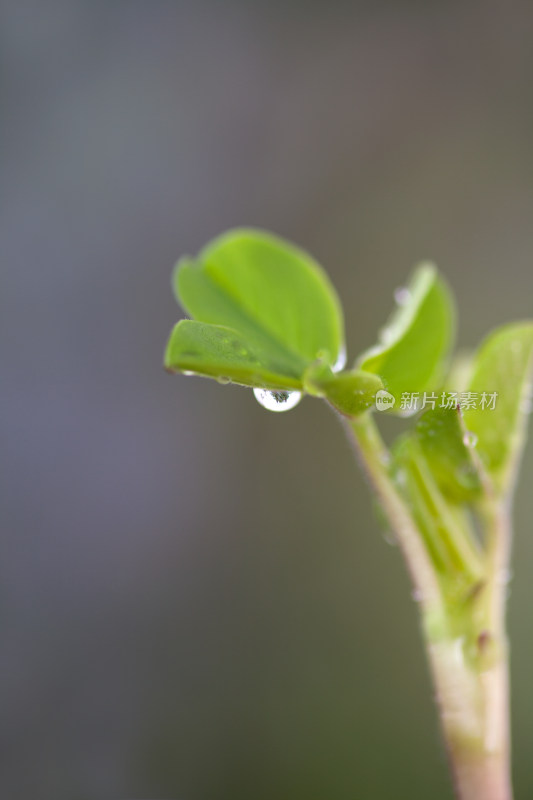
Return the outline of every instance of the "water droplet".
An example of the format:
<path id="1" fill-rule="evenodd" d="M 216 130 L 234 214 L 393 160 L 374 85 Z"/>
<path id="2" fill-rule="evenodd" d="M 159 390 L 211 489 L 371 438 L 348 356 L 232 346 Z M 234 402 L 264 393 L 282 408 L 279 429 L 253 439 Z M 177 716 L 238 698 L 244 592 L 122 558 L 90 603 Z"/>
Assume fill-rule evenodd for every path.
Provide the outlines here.
<path id="1" fill-rule="evenodd" d="M 218 383 L 224 385 L 230 384 L 231 380 L 229 377 L 225 376 L 219 376 L 217 379 Z"/>
<path id="2" fill-rule="evenodd" d="M 295 391 L 279 390 L 273 391 L 261 388 L 253 388 L 254 395 L 259 404 L 268 410 L 276 412 L 281 412 L 289 410 L 293 408 L 300 402 L 302 395 L 299 391 Z"/>
<path id="3" fill-rule="evenodd" d="M 510 569 L 503 569 L 498 572 L 497 576 L 497 580 L 500 585 L 508 585 L 511 581 L 513 577 L 513 571 Z"/>
<path id="4" fill-rule="evenodd" d="M 402 306 L 408 303 L 410 299 L 411 295 L 410 290 L 404 287 L 400 287 L 395 290 L 394 295 L 395 302 L 399 305 Z"/>
<path id="5" fill-rule="evenodd" d="M 182 373 L 183 375 L 188 376 L 193 376 L 196 374 L 192 371 L 188 370 L 183 370 Z"/>
<path id="6" fill-rule="evenodd" d="M 456 638 L 453 642 L 453 657 L 457 664 L 462 664 L 464 660 L 464 652 L 463 648 L 465 640 L 464 636 Z"/>
<path id="7" fill-rule="evenodd" d="M 478 439 L 477 435 L 471 431 L 465 431 L 463 438 L 463 442 L 466 447 L 474 447 L 477 445 Z"/>
<path id="8" fill-rule="evenodd" d="M 396 535 L 391 529 L 383 530 L 383 539 L 389 546 L 394 547 L 398 546 L 398 540 Z"/>
<path id="9" fill-rule="evenodd" d="M 407 472 L 403 469 L 399 469 L 395 472 L 394 477 L 395 481 L 398 487 L 403 488 L 407 487 Z"/>
<path id="10" fill-rule="evenodd" d="M 526 414 L 530 414 L 533 410 L 533 395 L 529 389 L 523 396 L 520 402 L 520 409 L 521 413 Z"/>
<path id="11" fill-rule="evenodd" d="M 384 345 L 388 345 L 393 341 L 394 337 L 394 331 L 388 327 L 384 327 L 380 332 L 379 336 L 380 342 Z"/>
<path id="12" fill-rule="evenodd" d="M 347 359 L 347 354 L 345 346 L 343 345 L 340 350 L 336 361 L 332 368 L 332 372 L 339 372 L 345 367 Z"/>

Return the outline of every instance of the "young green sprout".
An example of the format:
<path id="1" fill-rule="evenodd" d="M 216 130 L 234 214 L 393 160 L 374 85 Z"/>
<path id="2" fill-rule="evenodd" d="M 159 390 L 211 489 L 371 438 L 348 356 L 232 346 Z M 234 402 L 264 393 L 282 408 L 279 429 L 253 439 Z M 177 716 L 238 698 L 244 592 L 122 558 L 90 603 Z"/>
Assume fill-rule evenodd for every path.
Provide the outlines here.
<path id="1" fill-rule="evenodd" d="M 346 369 L 343 316 L 339 298 L 323 270 L 306 252 L 266 232 L 242 229 L 228 232 L 207 245 L 195 259 L 181 259 L 172 278 L 176 297 L 192 319 L 178 321 L 171 334 L 164 359 L 167 371 L 199 375 L 252 388 L 259 403 L 271 411 L 291 410 L 305 393 L 323 399 L 339 413 L 402 551 L 419 607 L 423 633 L 457 797 L 461 800 L 512 800 L 509 749 L 508 653 L 505 625 L 506 588 L 511 544 L 511 501 L 526 433 L 533 368 L 533 321 L 509 324 L 491 333 L 472 357 L 452 359 L 456 316 L 450 289 L 432 264 L 419 265 L 406 288 L 395 291 L 397 307 L 375 346 L 363 353 Z M 411 427 L 388 450 L 379 433 L 374 413 L 413 416 Z"/>

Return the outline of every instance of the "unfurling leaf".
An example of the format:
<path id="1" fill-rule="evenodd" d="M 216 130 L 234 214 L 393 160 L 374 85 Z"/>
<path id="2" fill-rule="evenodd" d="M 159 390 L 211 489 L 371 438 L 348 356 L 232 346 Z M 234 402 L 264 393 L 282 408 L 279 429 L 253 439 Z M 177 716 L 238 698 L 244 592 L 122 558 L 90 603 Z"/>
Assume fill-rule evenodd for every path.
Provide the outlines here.
<path id="1" fill-rule="evenodd" d="M 415 434 L 424 455 L 439 486 L 445 495 L 457 502 L 472 500 L 479 496 L 482 489 L 482 479 L 476 454 L 472 445 L 459 407 L 449 408 L 437 408 L 426 411 L 418 421 L 415 428 Z"/>
<path id="2" fill-rule="evenodd" d="M 400 401 L 402 393 L 421 393 L 425 391 L 438 389 L 443 376 L 445 365 L 454 336 L 455 314 L 451 293 L 433 265 L 424 263 L 416 270 L 408 287 L 401 290 L 400 299 L 401 303 L 382 332 L 380 342 L 361 355 L 356 364 L 359 368 L 380 376 L 387 391 L 394 396 L 396 403 L 390 411 L 401 412 Z"/>
<path id="3" fill-rule="evenodd" d="M 475 406 L 464 411 L 464 421 L 467 428 L 477 438 L 476 450 L 498 489 L 505 491 L 512 481 L 525 439 L 527 415 L 529 408 L 533 367 L 533 321 L 507 325 L 498 329 L 486 338 L 475 358 L 469 390 L 479 399 Z"/>

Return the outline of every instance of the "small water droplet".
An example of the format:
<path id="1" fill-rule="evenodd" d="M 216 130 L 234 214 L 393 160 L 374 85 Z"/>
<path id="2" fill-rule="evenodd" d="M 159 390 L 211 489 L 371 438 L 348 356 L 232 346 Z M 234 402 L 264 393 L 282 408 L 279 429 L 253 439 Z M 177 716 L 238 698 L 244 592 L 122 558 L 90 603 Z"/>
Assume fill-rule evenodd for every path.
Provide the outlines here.
<path id="1" fill-rule="evenodd" d="M 380 332 L 379 336 L 380 342 L 384 345 L 388 345 L 393 341 L 394 337 L 394 331 L 388 327 L 384 327 Z"/>
<path id="2" fill-rule="evenodd" d="M 192 371 L 188 370 L 183 370 L 182 374 L 185 376 L 193 376 L 196 374 Z"/>
<path id="3" fill-rule="evenodd" d="M 398 546 L 398 540 L 396 534 L 390 529 L 388 529 L 383 531 L 383 539 L 389 546 L 394 547 Z"/>
<path id="4" fill-rule="evenodd" d="M 301 400 L 302 394 L 297 391 L 277 390 L 273 391 L 261 388 L 253 388 L 254 395 L 259 404 L 268 410 L 276 412 L 281 412 L 289 410 L 295 407 Z"/>
<path id="5" fill-rule="evenodd" d="M 497 577 L 498 583 L 501 585 L 508 585 L 511 581 L 513 577 L 513 571 L 507 568 L 499 571 Z"/>
<path id="6" fill-rule="evenodd" d="M 476 446 L 478 441 L 478 436 L 474 432 L 470 431 L 465 431 L 463 438 L 463 442 L 466 447 L 472 448 Z"/>
<path id="7" fill-rule="evenodd" d="M 407 485 L 407 472 L 403 469 L 399 469 L 394 473 L 394 478 L 397 485 L 401 488 L 405 488 Z"/>
<path id="8" fill-rule="evenodd" d="M 229 377 L 225 376 L 219 376 L 217 379 L 218 383 L 224 385 L 230 384 L 231 380 Z"/>
<path id="9" fill-rule="evenodd" d="M 394 298 L 396 303 L 400 306 L 407 304 L 410 300 L 411 294 L 409 289 L 405 287 L 398 287 L 394 292 Z"/>
<path id="10" fill-rule="evenodd" d="M 464 660 L 464 652 L 463 648 L 465 640 L 465 637 L 462 636 L 457 638 L 453 641 L 453 657 L 457 664 L 462 664 Z"/>
<path id="11" fill-rule="evenodd" d="M 533 396 L 530 389 L 523 396 L 520 402 L 520 409 L 521 413 L 526 414 L 530 414 L 533 410 Z"/>
<path id="12" fill-rule="evenodd" d="M 339 372 L 345 367 L 347 359 L 347 354 L 345 346 L 343 345 L 340 350 L 336 361 L 332 368 L 332 372 Z"/>

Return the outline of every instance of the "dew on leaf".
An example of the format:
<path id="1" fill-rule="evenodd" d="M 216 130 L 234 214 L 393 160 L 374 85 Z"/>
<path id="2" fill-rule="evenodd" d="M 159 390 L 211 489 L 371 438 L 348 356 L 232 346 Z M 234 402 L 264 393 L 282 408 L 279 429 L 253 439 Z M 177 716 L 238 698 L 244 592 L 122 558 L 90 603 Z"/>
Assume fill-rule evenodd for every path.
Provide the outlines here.
<path id="1" fill-rule="evenodd" d="M 520 412 L 524 414 L 530 414 L 533 410 L 533 396 L 530 388 L 524 393 L 524 394 L 520 402 Z"/>
<path id="2" fill-rule="evenodd" d="M 406 305 L 409 301 L 411 297 L 411 294 L 409 289 L 405 287 L 398 287 L 394 292 L 394 298 L 396 303 L 400 306 Z"/>
<path id="3" fill-rule="evenodd" d="M 278 390 L 273 391 L 261 388 L 253 388 L 254 395 L 259 404 L 268 410 L 275 412 L 281 412 L 289 410 L 295 407 L 300 401 L 302 396 L 301 392 L 296 391 Z"/>
<path id="4" fill-rule="evenodd" d="M 386 327 L 380 330 L 379 336 L 380 342 L 383 346 L 387 346 L 391 344 L 395 337 L 394 331 L 390 327 Z"/>
<path id="5" fill-rule="evenodd" d="M 509 585 L 512 580 L 513 576 L 513 572 L 511 568 L 502 569 L 498 572 L 496 577 L 499 584 L 505 586 Z"/>
<path id="6" fill-rule="evenodd" d="M 336 361 L 332 368 L 332 372 L 338 372 L 344 369 L 347 359 L 347 354 L 345 346 L 343 345 L 340 350 Z"/>
<path id="7" fill-rule="evenodd" d="M 457 637 L 453 642 L 453 657 L 457 664 L 460 665 L 464 662 L 464 652 L 465 636 Z"/>
<path id="8" fill-rule="evenodd" d="M 465 431 L 463 438 L 463 442 L 466 447 L 472 448 L 476 446 L 478 441 L 478 437 L 474 432 L 470 431 Z"/>

